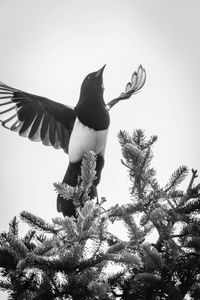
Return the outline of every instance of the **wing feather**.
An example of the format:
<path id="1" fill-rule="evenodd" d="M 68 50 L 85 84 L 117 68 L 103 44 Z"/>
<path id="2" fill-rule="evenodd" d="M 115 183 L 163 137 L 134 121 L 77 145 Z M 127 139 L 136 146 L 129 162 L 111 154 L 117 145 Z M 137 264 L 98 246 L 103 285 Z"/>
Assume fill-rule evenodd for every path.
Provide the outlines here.
<path id="1" fill-rule="evenodd" d="M 0 82 L 0 123 L 6 128 L 19 133 L 19 135 L 27 137 L 32 141 L 40 141 L 45 145 L 52 146 L 56 149 L 62 148 L 66 152 L 68 152 L 69 139 L 72 131 L 76 116 L 74 109 L 70 107 L 43 97 L 24 92 L 6 85 Z"/>
<path id="2" fill-rule="evenodd" d="M 32 111 L 28 111 L 25 119 L 24 120 L 23 124 L 19 132 L 20 135 L 25 131 L 28 129 L 30 129 L 30 127 L 33 122 L 35 118 L 35 113 Z M 26 137 L 28 137 L 27 134 Z"/>
<path id="3" fill-rule="evenodd" d="M 47 112 L 44 116 L 42 123 L 41 132 L 41 139 L 42 141 L 45 140 L 45 139 L 47 132 L 49 124 L 50 118 L 49 114 Z"/>
<path id="4" fill-rule="evenodd" d="M 46 146 L 51 146 L 49 135 L 49 124 L 48 124 L 45 136 L 42 141 L 42 143 Z"/>
<path id="5" fill-rule="evenodd" d="M 51 116 L 50 120 L 49 129 L 49 136 L 51 144 L 52 145 L 54 146 L 55 142 L 55 118 L 54 120 Z"/>
<path id="6" fill-rule="evenodd" d="M 28 138 L 32 141 L 40 141 L 40 134 L 42 122 L 42 120 L 44 116 L 44 114 L 42 113 L 38 113 L 38 114 L 35 119 L 31 127 L 31 128 Z"/>
<path id="7" fill-rule="evenodd" d="M 57 122 L 56 125 L 56 130 L 59 143 L 61 147 L 63 147 L 62 138 L 63 140 L 62 126 L 61 128 L 60 122 Z"/>

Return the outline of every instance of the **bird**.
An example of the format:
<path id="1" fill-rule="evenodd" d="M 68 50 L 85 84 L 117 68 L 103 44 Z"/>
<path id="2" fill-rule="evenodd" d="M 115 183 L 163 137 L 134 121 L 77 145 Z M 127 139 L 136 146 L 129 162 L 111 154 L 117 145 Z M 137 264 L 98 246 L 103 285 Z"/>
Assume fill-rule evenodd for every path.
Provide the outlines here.
<path id="1" fill-rule="evenodd" d="M 104 158 L 106 145 L 110 123 L 110 109 L 120 101 L 127 99 L 141 90 L 145 83 L 146 79 L 146 71 L 140 64 L 138 70 L 133 73 L 130 81 L 126 85 L 125 90 L 121 95 L 105 104 L 104 95 L 103 73 L 106 65 L 105 65 L 97 71 L 88 74 L 83 81 L 81 86 L 79 99 L 75 107 L 71 107 L 67 105 L 40 96 L 25 92 L 7 85 L 0 81 L 0 122 L 3 127 L 19 134 L 20 136 L 25 137 L 32 141 L 41 141 L 44 145 L 53 147 L 56 149 L 62 149 L 69 155 L 69 162 L 66 173 L 62 182 L 68 185 L 75 187 L 80 174 L 82 160 L 86 151 L 93 151 L 96 156 L 96 178 L 93 183 L 90 193 L 90 198 L 94 198 L 98 195 L 96 188 L 100 181 L 102 170 L 104 166 Z M 58 195 L 57 200 L 57 211 L 62 212 L 63 216 L 76 217 L 76 209 L 72 199 L 65 200 L 62 196 Z"/>

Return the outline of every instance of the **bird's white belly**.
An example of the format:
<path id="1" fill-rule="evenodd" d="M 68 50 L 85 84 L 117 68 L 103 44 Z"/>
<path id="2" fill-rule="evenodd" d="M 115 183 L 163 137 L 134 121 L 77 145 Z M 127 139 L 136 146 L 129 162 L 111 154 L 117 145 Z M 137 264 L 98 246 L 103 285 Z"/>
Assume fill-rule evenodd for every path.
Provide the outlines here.
<path id="1" fill-rule="evenodd" d="M 104 155 L 106 144 L 107 139 L 108 129 L 99 131 L 94 130 L 89 128 L 90 127 L 85 126 L 80 122 L 78 118 L 76 118 L 76 119 L 70 139 L 68 152 L 69 154 L 69 159 L 71 163 L 76 162 L 81 160 L 84 155 L 87 151 L 93 151 L 97 154 Z"/>

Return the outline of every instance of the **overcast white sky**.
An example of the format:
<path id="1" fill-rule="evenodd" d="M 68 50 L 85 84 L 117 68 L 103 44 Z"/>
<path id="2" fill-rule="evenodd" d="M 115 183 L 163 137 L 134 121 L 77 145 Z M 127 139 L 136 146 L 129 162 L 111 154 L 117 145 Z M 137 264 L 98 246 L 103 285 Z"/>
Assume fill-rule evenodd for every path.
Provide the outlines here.
<path id="1" fill-rule="evenodd" d="M 81 82 L 89 72 L 97 70 L 106 63 L 104 74 L 105 98 L 106 102 L 117 96 L 122 92 L 132 73 L 141 64 L 145 67 L 147 74 L 147 81 L 141 93 L 118 105 L 111 111 L 111 125 L 106 154 L 106 162 L 99 190 L 100 196 L 106 196 L 109 205 L 117 203 L 122 204 L 129 200 L 128 190 L 129 184 L 126 171 L 120 162 L 121 154 L 116 135 L 120 129 L 132 130 L 138 128 L 144 129 L 147 135 L 157 134 L 159 138 L 154 148 L 155 156 L 153 164 L 157 170 L 159 182 L 164 185 L 171 173 L 182 164 L 200 170 L 199 116 L 200 58 L 200 23 L 199 14 L 200 4 L 198 0 L 139 0 L 103 0 L 99 1 L 89 0 L 80 1 L 72 0 L 42 0 L 38 1 L 24 0 L 13 1 L 9 0 L 0 0 L 0 80 L 7 84 L 31 93 L 38 94 L 69 105 L 75 105 L 78 99 Z M 0 231 L 7 229 L 8 221 L 25 209 L 48 220 L 58 215 L 56 211 L 56 196 L 52 184 L 56 181 L 61 181 L 67 168 L 68 158 L 62 150 L 56 150 L 30 141 L 0 127 L 0 192 L 1 200 Z"/>

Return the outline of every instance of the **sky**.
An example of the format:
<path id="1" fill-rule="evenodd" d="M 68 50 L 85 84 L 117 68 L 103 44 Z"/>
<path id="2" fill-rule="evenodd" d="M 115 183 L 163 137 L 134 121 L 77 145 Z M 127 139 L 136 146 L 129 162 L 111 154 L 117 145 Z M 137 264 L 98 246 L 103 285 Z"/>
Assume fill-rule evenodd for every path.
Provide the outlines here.
<path id="1" fill-rule="evenodd" d="M 147 73 L 147 81 L 141 92 L 130 99 L 115 106 L 111 111 L 111 123 L 106 152 L 106 162 L 99 188 L 99 195 L 107 198 L 107 206 L 126 203 L 130 200 L 129 191 L 130 185 L 126 170 L 120 162 L 121 150 L 116 136 L 120 129 L 126 130 L 130 133 L 135 129 L 140 128 L 145 130 L 147 136 L 158 135 L 158 140 L 155 145 L 153 165 L 157 171 L 157 178 L 161 185 L 166 184 L 169 177 L 180 165 L 187 165 L 189 169 L 194 168 L 200 171 L 199 113 L 200 59 L 200 23 L 199 14 L 200 4 L 198 0 L 125 0 L 103 0 L 99 1 L 89 0 L 80 1 L 74 0 L 42 0 L 38 1 L 24 0 L 0 0 L 0 80 L 9 85 L 31 93 L 40 95 L 68 105 L 74 106 L 78 100 L 81 83 L 87 74 L 97 70 L 106 64 L 104 72 L 105 101 L 107 102 L 116 97 L 123 91 L 133 72 L 142 64 Z M 56 194 L 53 188 L 53 182 L 61 182 L 67 168 L 68 157 L 62 150 L 58 150 L 35 143 L 1 127 L 0 132 L 0 194 L 1 198 L 0 231 L 7 230 L 9 221 L 24 209 L 48 220 L 59 215 L 56 210 Z M 189 182 L 188 176 L 184 188 Z"/>

